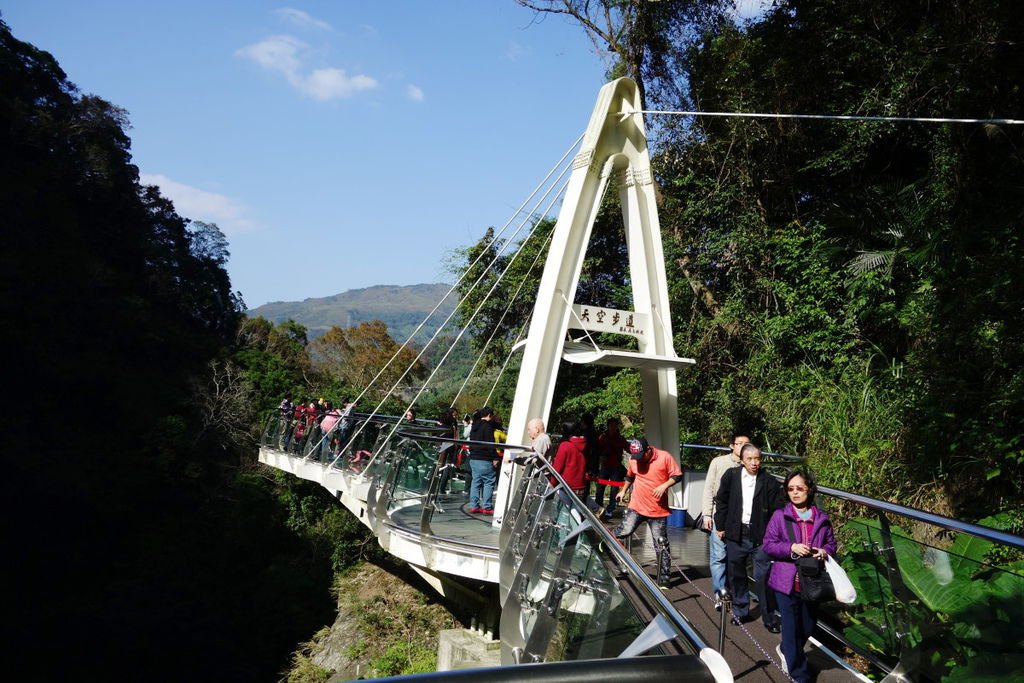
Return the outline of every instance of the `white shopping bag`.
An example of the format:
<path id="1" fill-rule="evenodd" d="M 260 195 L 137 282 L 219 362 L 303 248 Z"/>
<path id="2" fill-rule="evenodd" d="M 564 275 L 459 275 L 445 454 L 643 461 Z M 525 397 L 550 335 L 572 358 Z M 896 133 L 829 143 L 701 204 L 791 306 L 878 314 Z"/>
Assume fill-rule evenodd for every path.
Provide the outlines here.
<path id="1" fill-rule="evenodd" d="M 856 590 L 846 573 L 834 558 L 827 556 L 825 563 L 825 569 L 831 580 L 835 590 L 836 600 L 845 604 L 852 604 L 856 601 L 857 595 Z"/>

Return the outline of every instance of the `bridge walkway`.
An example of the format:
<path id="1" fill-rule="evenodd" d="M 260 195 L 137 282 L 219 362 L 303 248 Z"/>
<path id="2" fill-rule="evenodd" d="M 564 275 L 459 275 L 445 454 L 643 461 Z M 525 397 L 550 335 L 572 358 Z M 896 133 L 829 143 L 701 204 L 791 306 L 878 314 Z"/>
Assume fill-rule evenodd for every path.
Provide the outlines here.
<path id="1" fill-rule="evenodd" d="M 708 571 L 708 549 L 707 534 L 691 529 L 669 527 L 673 566 L 671 589 L 666 596 L 672 604 L 692 625 L 705 641 L 714 647 L 718 643 L 720 614 L 714 610 L 711 594 L 711 583 Z M 723 653 L 737 681 L 748 683 L 785 683 L 790 680 L 779 667 L 775 648 L 780 642 L 780 635 L 767 632 L 759 619 L 738 627 L 727 623 Z M 431 528 L 435 539 L 478 546 L 490 546 L 497 554 L 499 531 L 492 526 L 490 517 L 469 513 L 468 496 L 461 492 L 438 496 L 438 506 L 431 519 Z M 819 683 L 846 683 L 861 679 L 842 666 L 815 644 L 809 643 L 808 656 Z M 656 566 L 653 548 L 646 537 L 646 525 L 641 525 L 631 539 L 627 539 L 626 548 L 652 579 L 656 578 Z M 411 532 L 419 528 L 422 509 L 420 505 L 411 505 L 391 513 L 390 522 Z M 752 614 L 759 615 L 755 599 Z M 611 531 L 617 521 L 604 525 Z"/>
<path id="2" fill-rule="evenodd" d="M 435 508 L 430 522 L 432 534 L 436 539 L 489 548 L 498 554 L 498 542 L 500 530 L 492 525 L 493 517 L 470 513 L 469 498 L 467 493 L 458 492 L 438 495 L 435 499 Z M 389 521 L 410 531 L 419 530 L 422 511 L 422 505 L 412 505 L 391 512 Z"/>
<path id="3" fill-rule="evenodd" d="M 694 680 L 715 680 L 786 681 L 774 650 L 780 639 L 755 621 L 738 628 L 729 623 L 718 655 L 720 615 L 714 611 L 707 572 L 707 535 L 695 530 L 669 527 L 674 567 L 671 590 L 663 594 L 654 583 L 654 554 L 644 526 L 623 546 L 575 495 L 542 457 L 525 459 L 522 477 L 499 528 L 492 517 L 469 512 L 461 473 L 451 479 L 455 492 L 437 494 L 443 480 L 437 448 L 445 439 L 404 430 L 391 437 L 392 420 L 373 422 L 358 445 L 379 455 L 368 461 L 317 454 L 316 443 L 284 449 L 277 417 L 271 419 L 261 444 L 259 461 L 324 486 L 371 529 L 385 551 L 410 563 L 443 593 L 449 587 L 479 601 L 489 630 L 500 633 L 504 665 L 629 657 L 645 654 L 699 656 L 708 672 L 696 671 Z M 827 605 L 817 635 L 834 652 L 852 651 L 875 673 L 886 672 L 889 680 L 942 680 L 949 669 L 972 667 L 963 680 L 982 680 L 977 671 L 996 672 L 989 680 L 1020 680 L 1019 630 L 1024 582 L 1019 562 L 995 565 L 989 555 L 1024 552 L 1024 538 L 1001 531 L 821 486 L 822 504 L 842 512 L 845 562 L 859 593 L 854 606 Z M 965 622 L 976 626 L 973 644 L 980 652 L 966 664 L 936 663 L 934 644 Z M 819 682 L 866 680 L 812 641 L 809 654 Z M 942 548 L 915 539 L 913 528 L 947 535 Z M 908 640 L 907 633 L 920 633 L 931 640 Z M 504 449 L 530 450 L 506 443 Z"/>
<path id="4" fill-rule="evenodd" d="M 669 527 L 668 531 L 673 561 L 673 570 L 668 598 L 674 608 L 684 616 L 707 643 L 714 647 L 718 645 L 721 614 L 714 609 L 710 576 L 708 571 L 709 555 L 707 534 L 690 528 Z M 781 641 L 780 635 L 770 633 L 762 624 L 757 603 L 753 598 L 751 612 L 757 619 L 738 627 L 726 623 L 724 646 L 721 652 L 730 666 L 737 682 L 750 683 L 785 683 L 791 679 L 778 667 L 779 658 L 775 648 Z M 857 680 L 867 680 L 846 669 L 816 643 L 816 639 L 806 646 L 811 670 L 817 673 L 817 683 L 846 683 Z M 627 549 L 653 580 L 658 576 L 654 550 L 646 535 L 646 525 L 640 525 L 632 538 L 627 539 Z M 618 519 L 604 525 L 611 531 L 617 523 Z"/>

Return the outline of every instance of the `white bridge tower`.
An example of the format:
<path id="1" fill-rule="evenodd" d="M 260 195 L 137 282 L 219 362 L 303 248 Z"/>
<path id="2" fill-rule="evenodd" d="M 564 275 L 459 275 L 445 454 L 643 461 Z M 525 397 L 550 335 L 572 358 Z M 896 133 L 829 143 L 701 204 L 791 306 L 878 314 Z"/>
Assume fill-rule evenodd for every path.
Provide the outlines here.
<path id="1" fill-rule="evenodd" d="M 633 81 L 624 77 L 602 87 L 575 163 L 556 224 L 529 329 L 508 428 L 508 441 L 528 444 L 527 421 L 538 416 L 548 423 L 556 379 L 561 361 L 638 369 L 641 377 L 645 433 L 651 444 L 679 455 L 676 369 L 695 362 L 675 355 L 664 260 L 647 142 L 637 87 Z M 614 176 L 618 182 L 629 260 L 629 273 L 633 298 L 633 311 L 620 311 L 574 302 L 586 250 L 607 182 Z M 596 332 L 612 332 L 636 337 L 639 351 L 604 348 L 565 340 L 569 327 Z M 497 489 L 495 525 L 500 525 L 516 470 L 514 465 L 503 465 Z"/>

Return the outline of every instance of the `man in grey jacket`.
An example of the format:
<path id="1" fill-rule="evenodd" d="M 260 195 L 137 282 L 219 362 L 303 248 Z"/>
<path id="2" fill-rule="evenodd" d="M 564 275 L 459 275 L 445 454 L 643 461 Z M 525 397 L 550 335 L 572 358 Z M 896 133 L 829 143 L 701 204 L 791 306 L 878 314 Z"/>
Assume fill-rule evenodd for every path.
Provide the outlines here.
<path id="1" fill-rule="evenodd" d="M 713 459 L 710 464 L 705 481 L 702 500 L 702 523 L 704 530 L 709 531 L 709 546 L 710 568 L 715 610 L 721 610 L 720 592 L 726 588 L 727 564 L 725 543 L 717 534 L 718 530 L 714 523 L 714 497 L 717 493 L 723 476 L 727 470 L 740 466 L 740 453 L 744 445 L 750 444 L 750 437 L 738 433 L 733 435 L 730 445 L 731 451 Z"/>

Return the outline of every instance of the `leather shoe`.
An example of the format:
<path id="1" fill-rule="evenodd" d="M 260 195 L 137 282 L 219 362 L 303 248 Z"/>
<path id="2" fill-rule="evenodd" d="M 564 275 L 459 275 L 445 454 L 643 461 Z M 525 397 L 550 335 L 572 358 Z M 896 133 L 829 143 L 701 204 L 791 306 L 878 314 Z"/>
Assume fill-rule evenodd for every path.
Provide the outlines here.
<path id="1" fill-rule="evenodd" d="M 780 626 L 776 624 L 773 624 L 766 627 L 769 632 L 775 634 L 779 634 L 781 629 L 780 630 Z"/>

